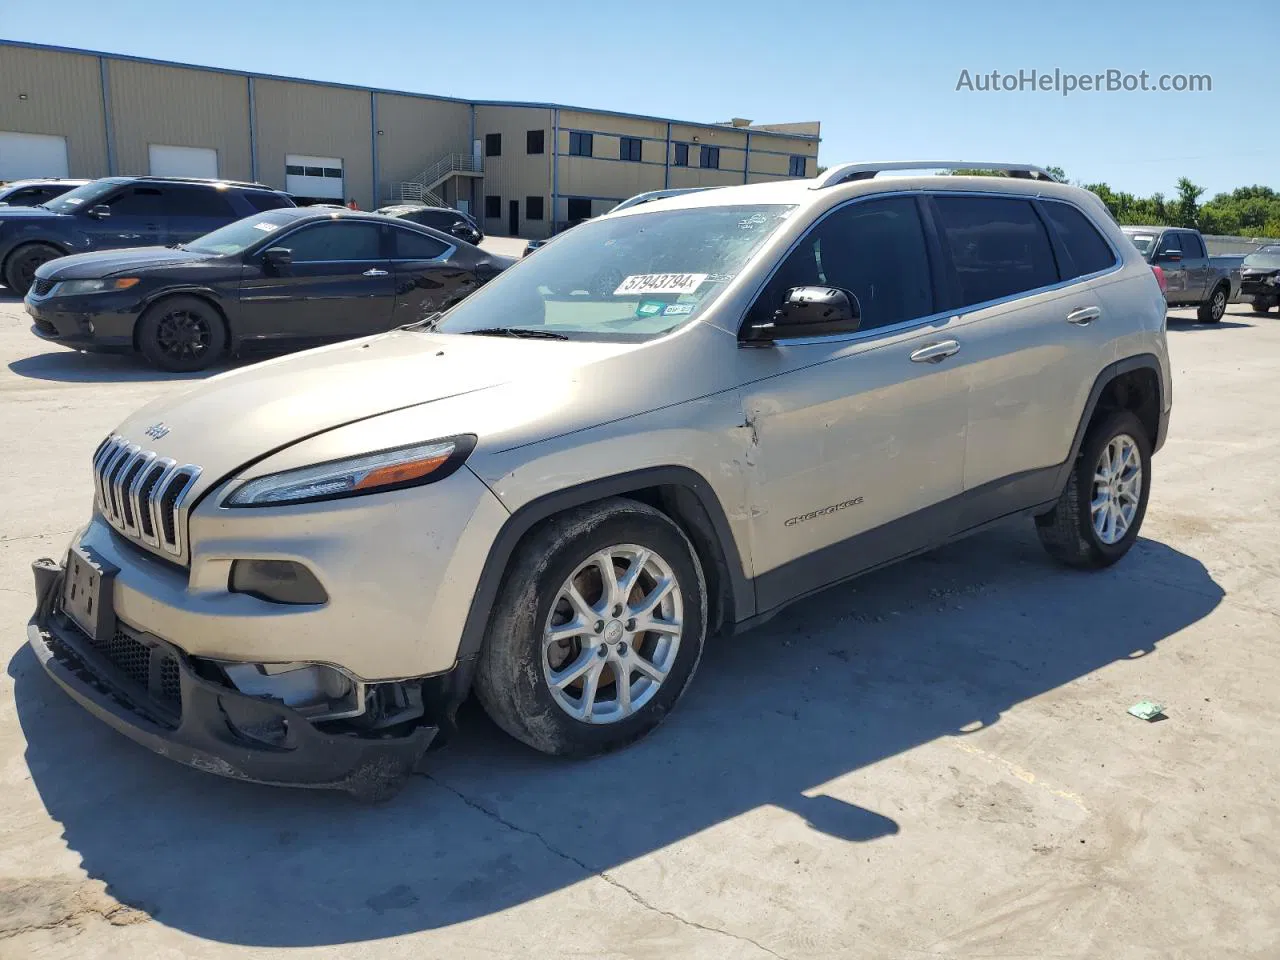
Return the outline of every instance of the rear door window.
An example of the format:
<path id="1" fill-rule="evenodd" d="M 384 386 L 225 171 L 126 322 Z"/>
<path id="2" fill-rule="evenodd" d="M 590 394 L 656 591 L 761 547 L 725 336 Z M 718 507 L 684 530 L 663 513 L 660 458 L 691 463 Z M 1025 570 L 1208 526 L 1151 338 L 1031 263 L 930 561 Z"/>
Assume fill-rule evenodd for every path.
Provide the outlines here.
<path id="1" fill-rule="evenodd" d="M 245 199 L 255 210 L 260 211 L 282 208 L 290 206 L 288 200 L 279 194 L 262 191 L 248 191 L 243 194 Z"/>
<path id="2" fill-rule="evenodd" d="M 1198 235 L 1191 233 L 1184 233 L 1182 236 L 1182 243 L 1185 255 L 1189 258 L 1203 258 L 1207 255 L 1201 239 Z"/>
<path id="3" fill-rule="evenodd" d="M 927 245 L 916 201 L 909 197 L 889 197 L 850 204 L 831 213 L 810 231 L 776 271 L 754 309 L 770 313 L 782 303 L 788 289 L 798 286 L 827 285 L 844 289 L 856 295 L 861 315 L 860 329 L 873 329 L 927 316 L 934 312 L 931 276 Z"/>
<path id="4" fill-rule="evenodd" d="M 1070 263 L 1063 265 L 1063 279 L 1069 279 L 1102 271 L 1114 267 L 1117 258 L 1110 246 L 1098 230 L 1082 212 L 1066 202 L 1044 201 L 1042 207 L 1066 250 Z"/>
<path id="5" fill-rule="evenodd" d="M 169 216 L 183 217 L 218 218 L 224 220 L 238 219 L 229 202 L 222 192 L 212 188 L 195 186 L 173 186 L 165 188 L 165 205 Z"/>
<path id="6" fill-rule="evenodd" d="M 950 255 L 959 286 L 962 308 L 1029 292 L 1059 282 L 1058 269 L 1048 234 L 1031 201 L 1010 197 L 935 196 L 933 202 L 943 243 Z"/>

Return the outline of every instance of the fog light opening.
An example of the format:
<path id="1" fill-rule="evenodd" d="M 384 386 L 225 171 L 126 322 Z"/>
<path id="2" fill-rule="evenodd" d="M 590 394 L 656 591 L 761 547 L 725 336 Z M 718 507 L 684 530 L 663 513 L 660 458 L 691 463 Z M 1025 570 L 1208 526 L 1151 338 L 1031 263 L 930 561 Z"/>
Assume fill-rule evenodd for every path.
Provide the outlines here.
<path id="1" fill-rule="evenodd" d="M 366 685 L 335 668 L 324 665 L 301 663 L 264 664 L 222 662 L 220 666 L 231 684 L 244 695 L 278 701 L 313 721 L 334 720 L 355 717 L 363 714 L 366 708 Z"/>
<path id="2" fill-rule="evenodd" d="M 293 605 L 318 605 L 328 602 L 327 593 L 312 571 L 300 563 L 283 560 L 240 560 L 232 561 L 228 586 L 229 592 L 246 594 L 269 602 Z"/>

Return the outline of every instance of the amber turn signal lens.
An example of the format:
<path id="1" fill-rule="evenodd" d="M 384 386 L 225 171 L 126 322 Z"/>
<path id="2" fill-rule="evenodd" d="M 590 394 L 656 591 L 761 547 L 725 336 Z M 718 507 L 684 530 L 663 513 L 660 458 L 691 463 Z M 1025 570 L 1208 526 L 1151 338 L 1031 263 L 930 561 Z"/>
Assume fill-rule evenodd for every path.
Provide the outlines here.
<path id="1" fill-rule="evenodd" d="M 409 482 L 426 476 L 444 464 L 450 458 L 447 454 L 430 457 L 420 460 L 386 466 L 373 470 L 362 478 L 352 489 L 361 490 Z"/>
<path id="2" fill-rule="evenodd" d="M 128 289 L 134 286 L 140 282 L 140 278 L 134 277 L 118 278 L 111 281 L 112 288 L 119 290 Z"/>

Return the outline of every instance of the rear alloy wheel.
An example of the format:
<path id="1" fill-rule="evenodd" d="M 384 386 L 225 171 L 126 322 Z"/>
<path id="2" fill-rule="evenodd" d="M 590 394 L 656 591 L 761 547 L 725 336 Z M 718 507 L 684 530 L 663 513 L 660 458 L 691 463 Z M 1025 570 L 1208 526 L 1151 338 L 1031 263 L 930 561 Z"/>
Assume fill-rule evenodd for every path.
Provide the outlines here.
<path id="1" fill-rule="evenodd" d="M 1198 318 L 1201 322 L 1210 323 L 1216 323 L 1220 322 L 1226 311 L 1228 300 L 1228 291 L 1224 286 L 1218 286 L 1213 292 L 1208 300 L 1200 305 L 1198 312 Z"/>
<path id="2" fill-rule="evenodd" d="M 226 345 L 226 335 L 221 316 L 205 301 L 192 297 L 174 297 L 159 302 L 148 308 L 139 322 L 138 340 L 141 351 L 152 364 L 169 372 L 191 372 L 205 369 L 220 357 Z"/>
<path id="3" fill-rule="evenodd" d="M 1092 427 L 1057 504 L 1051 511 L 1036 518 L 1037 531 L 1046 550 L 1058 561 L 1077 567 L 1099 568 L 1111 565 L 1125 555 L 1136 540 L 1145 514 L 1149 492 L 1151 443 L 1140 421 L 1132 412 L 1120 410 Z"/>
<path id="4" fill-rule="evenodd" d="M 20 248 L 11 255 L 5 266 L 4 280 L 11 293 L 20 297 L 25 296 L 34 282 L 36 270 L 45 263 L 63 256 L 62 252 L 55 248 L 45 244 L 30 244 Z"/>
<path id="5" fill-rule="evenodd" d="M 616 498 L 578 508 L 551 519 L 529 535 L 512 560 L 496 601 L 477 669 L 476 691 L 487 712 L 506 732 L 541 751 L 562 756 L 590 756 L 631 743 L 658 725 L 683 693 L 699 662 L 704 640 L 707 604 L 705 581 L 697 556 L 683 531 L 665 514 L 642 503 Z"/>

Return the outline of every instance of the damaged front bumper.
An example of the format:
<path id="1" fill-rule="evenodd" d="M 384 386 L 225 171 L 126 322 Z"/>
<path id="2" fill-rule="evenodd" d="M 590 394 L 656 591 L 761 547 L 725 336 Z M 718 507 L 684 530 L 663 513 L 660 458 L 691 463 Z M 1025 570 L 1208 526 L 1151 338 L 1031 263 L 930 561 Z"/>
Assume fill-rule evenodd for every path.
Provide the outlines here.
<path id="1" fill-rule="evenodd" d="M 85 709 L 127 737 L 161 755 L 196 768 L 230 778 L 275 785 L 343 790 L 366 799 L 380 799 L 393 793 L 416 766 L 440 728 L 421 724 L 400 735 L 381 730 L 369 737 L 346 732 L 326 733 L 297 711 L 276 701 L 246 695 L 201 676 L 185 653 L 160 638 L 116 624 L 107 638 L 92 639 L 62 608 L 63 566 L 43 559 L 33 564 L 38 609 L 28 625 L 28 643 L 48 675 Z"/>

